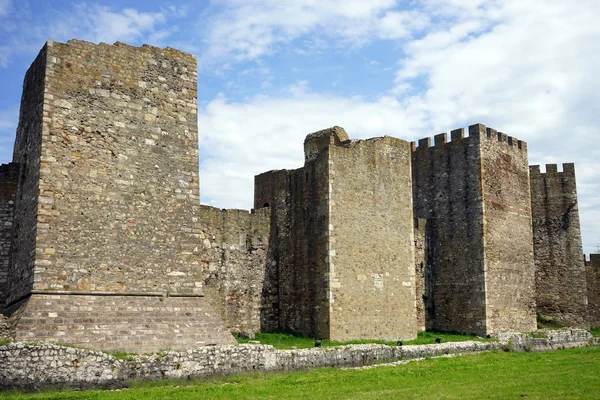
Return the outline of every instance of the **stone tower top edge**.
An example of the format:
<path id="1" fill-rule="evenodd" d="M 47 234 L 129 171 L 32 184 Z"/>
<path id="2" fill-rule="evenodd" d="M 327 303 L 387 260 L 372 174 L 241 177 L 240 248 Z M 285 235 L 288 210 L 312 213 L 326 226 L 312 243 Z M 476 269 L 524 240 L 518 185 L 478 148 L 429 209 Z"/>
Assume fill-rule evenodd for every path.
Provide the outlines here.
<path id="1" fill-rule="evenodd" d="M 47 40 L 44 47 L 50 48 L 60 46 L 69 46 L 94 47 L 107 47 L 105 48 L 118 47 L 145 50 L 152 52 L 162 52 L 166 54 L 170 54 L 176 57 L 179 57 L 187 59 L 192 62 L 196 63 L 196 56 L 192 54 L 170 47 L 163 48 L 145 44 L 138 46 L 131 45 L 118 41 L 111 45 L 103 42 L 96 43 L 78 39 L 70 39 L 65 43 L 52 40 Z"/>
<path id="2" fill-rule="evenodd" d="M 432 145 L 432 141 L 430 137 L 420 139 L 420 140 L 411 142 L 411 147 L 413 151 L 418 151 L 426 150 L 430 148 L 438 148 L 448 143 L 453 143 L 465 141 L 467 143 L 471 142 L 471 138 L 475 137 L 480 138 L 486 137 L 489 139 L 495 139 L 499 142 L 505 142 L 508 146 L 517 148 L 525 151 L 527 148 L 527 143 L 514 137 L 507 135 L 492 128 L 487 127 L 480 123 L 468 126 L 468 136 L 465 136 L 465 128 L 460 128 L 452 130 L 450 134 L 450 141 L 448 141 L 448 134 L 444 132 L 434 136 L 433 147 Z"/>
<path id="3" fill-rule="evenodd" d="M 542 173 L 540 169 L 540 165 L 529 165 L 530 174 L 532 174 L 544 176 L 566 174 L 571 176 L 575 176 L 575 167 L 574 163 L 562 163 L 562 171 L 559 171 L 557 164 L 545 164 L 545 171 L 547 172 Z"/>

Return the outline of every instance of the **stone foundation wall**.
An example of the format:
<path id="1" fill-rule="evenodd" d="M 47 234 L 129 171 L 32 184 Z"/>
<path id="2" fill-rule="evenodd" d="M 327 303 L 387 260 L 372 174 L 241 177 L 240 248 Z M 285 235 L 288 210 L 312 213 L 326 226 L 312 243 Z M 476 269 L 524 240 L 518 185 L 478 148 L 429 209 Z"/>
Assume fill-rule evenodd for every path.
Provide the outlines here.
<path id="1" fill-rule="evenodd" d="M 600 254 L 590 254 L 590 259 L 585 262 L 587 283 L 588 317 L 588 324 L 592 327 L 600 327 Z"/>
<path id="2" fill-rule="evenodd" d="M 530 166 L 536 279 L 536 295 L 537 311 L 545 317 L 556 318 L 558 322 L 566 326 L 581 327 L 588 326 L 587 315 L 588 311 L 587 300 L 586 276 L 582 248 L 577 198 L 575 171 L 573 164 L 563 164 L 563 172 L 558 172 L 557 164 L 548 164 L 545 173 L 540 173 L 540 166 Z"/>
<path id="3" fill-rule="evenodd" d="M 52 386 L 91 387 L 102 385 L 121 388 L 130 379 L 146 380 L 157 379 L 189 379 L 250 372 L 292 371 L 323 367 L 357 367 L 387 362 L 456 353 L 468 353 L 509 349 L 535 351 L 587 346 L 591 343 L 600 344 L 591 340 L 591 335 L 584 331 L 548 332 L 547 338 L 539 339 L 526 338 L 518 334 L 505 335 L 502 342 L 462 342 L 398 347 L 372 344 L 301 350 L 278 350 L 266 345 L 213 346 L 178 352 L 171 351 L 134 357 L 131 361 L 122 360 L 103 353 L 48 344 L 29 345 L 25 343 L 13 343 L 0 347 L 0 389 L 15 388 L 35 389 Z"/>
<path id="4" fill-rule="evenodd" d="M 12 317 L 18 320 L 16 340 L 31 342 L 44 341 L 73 345 L 96 350 L 138 352 L 155 352 L 168 349 L 185 349 L 197 346 L 236 343 L 221 321 L 221 317 L 206 297 L 185 297 L 135 296 L 104 294 L 39 294 L 33 293 L 20 307 L 19 314 Z"/>

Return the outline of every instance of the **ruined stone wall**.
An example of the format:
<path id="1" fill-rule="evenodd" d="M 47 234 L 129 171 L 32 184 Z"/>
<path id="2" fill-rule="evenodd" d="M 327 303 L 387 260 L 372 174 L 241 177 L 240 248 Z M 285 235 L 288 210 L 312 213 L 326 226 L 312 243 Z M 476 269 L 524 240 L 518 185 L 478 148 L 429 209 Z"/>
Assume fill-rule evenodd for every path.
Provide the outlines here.
<path id="1" fill-rule="evenodd" d="M 592 327 L 600 327 L 600 254 L 590 254 L 590 259 L 585 262 L 587 283 L 588 315 L 588 325 Z"/>
<path id="2" fill-rule="evenodd" d="M 429 304 L 429 291 L 427 285 L 430 281 L 427 277 L 428 271 L 426 253 L 427 255 L 427 224 L 425 219 L 414 218 L 414 241 L 415 263 L 415 292 L 416 306 L 417 328 L 420 332 L 432 328 L 426 324 L 432 320 L 426 316 Z"/>
<path id="3" fill-rule="evenodd" d="M 330 337 L 336 340 L 347 340 L 373 338 L 393 340 L 398 338 L 409 339 L 416 337 L 414 250 L 412 198 L 411 156 L 409 143 L 392 137 L 383 137 L 364 140 L 354 140 L 329 145 L 329 220 L 328 231 L 315 233 L 328 235 L 329 249 L 328 253 L 329 269 L 327 277 L 329 289 Z"/>
<path id="4" fill-rule="evenodd" d="M 272 264 L 267 262 L 268 245 L 270 226 L 270 208 L 263 208 L 255 211 L 219 209 L 207 206 L 201 206 L 199 216 L 200 222 L 204 228 L 200 238 L 203 256 L 203 267 L 206 277 L 204 281 L 204 291 L 215 301 L 215 305 L 221 314 L 228 329 L 232 331 L 251 334 L 255 332 L 272 330 L 278 325 L 278 313 L 277 278 Z"/>
<path id="5" fill-rule="evenodd" d="M 535 310 L 535 280 L 531 220 L 531 202 L 529 186 L 529 169 L 526 143 L 489 128 L 484 131 L 483 125 L 479 125 L 481 139 L 484 217 L 483 222 L 486 287 L 486 329 L 489 334 L 508 331 L 531 332 L 537 328 Z"/>
<path id="6" fill-rule="evenodd" d="M 196 249 L 200 227 L 191 217 L 199 212 L 198 157 L 197 148 L 196 62 L 193 56 L 171 49 L 161 49 L 148 46 L 134 47 L 118 43 L 112 46 L 72 40 L 66 44 L 47 42 L 46 82 L 42 89 L 43 98 L 35 101 L 44 107 L 44 133 L 41 148 L 41 158 L 32 151 L 28 153 L 31 174 L 40 173 L 35 259 L 36 264 L 34 289 L 77 291 L 196 293 L 196 282 L 201 282 L 199 253 Z M 36 109 L 35 104 L 25 103 L 25 109 Z M 14 154 L 21 154 L 20 145 Z"/>
<path id="7" fill-rule="evenodd" d="M 537 310 L 544 318 L 554 318 L 564 326 L 587 327 L 587 293 L 578 208 L 575 172 L 573 164 L 563 164 L 563 172 L 558 172 L 557 164 L 548 164 L 545 173 L 540 173 L 540 166 L 530 166 L 535 263 L 536 269 L 536 296 Z"/>
<path id="8" fill-rule="evenodd" d="M 476 132 L 464 138 L 464 129 L 452 131 L 452 140 L 447 143 L 446 134 L 436 135 L 433 147 L 430 138 L 421 139 L 417 146 L 413 143 L 412 161 L 414 214 L 416 218 L 427 219 L 430 243 L 428 268 L 430 272 L 429 292 L 431 329 L 486 334 L 486 309 L 484 261 L 482 184 L 481 167 L 481 135 Z"/>
<path id="9" fill-rule="evenodd" d="M 46 87 L 47 62 L 49 45 L 47 44 L 41 51 L 26 73 L 23 85 L 19 122 L 16 133 L 13 156 L 13 162 L 20 165 L 18 190 L 16 200 L 14 220 L 15 236 L 15 245 L 11 252 L 11 266 L 9 272 L 9 293 L 6 301 L 7 305 L 19 300 L 30 292 L 34 281 L 34 267 L 44 270 L 45 266 L 43 261 L 38 261 L 38 251 L 37 236 L 38 230 L 44 230 L 46 225 L 38 226 L 38 202 L 40 175 L 40 166 L 42 147 L 42 138 L 48 138 L 50 123 L 50 96 L 45 93 Z"/>
<path id="10" fill-rule="evenodd" d="M 8 296 L 10 260 L 14 237 L 14 217 L 16 196 L 19 173 L 19 165 L 14 163 L 0 165 L 0 314 L 3 312 L 6 300 Z"/>

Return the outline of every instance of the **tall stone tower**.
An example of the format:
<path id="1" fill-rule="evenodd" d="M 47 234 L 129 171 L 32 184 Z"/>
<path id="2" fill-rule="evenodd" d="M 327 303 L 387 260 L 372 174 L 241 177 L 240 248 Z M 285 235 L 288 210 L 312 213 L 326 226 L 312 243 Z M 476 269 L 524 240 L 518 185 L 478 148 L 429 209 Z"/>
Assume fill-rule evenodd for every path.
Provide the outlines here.
<path id="1" fill-rule="evenodd" d="M 464 137 L 464 129 L 452 130 L 450 142 L 445 133 L 436 136 L 433 147 L 429 138 L 420 140 L 417 146 L 414 142 L 412 156 L 414 217 L 427 219 L 428 248 L 427 253 L 427 316 L 429 328 L 447 331 L 456 331 L 483 335 L 505 331 L 532 331 L 536 329 L 533 248 L 531 224 L 531 205 L 526 144 L 479 124 L 469 127 L 469 137 Z"/>
<path id="2" fill-rule="evenodd" d="M 268 172 L 255 177 L 255 208 L 269 205 L 272 209 L 271 244 L 272 260 L 278 264 L 280 315 L 280 326 L 309 336 L 339 340 L 370 338 L 391 339 L 416 337 L 415 280 L 410 153 L 409 143 L 395 138 L 387 137 L 364 140 L 349 140 L 343 128 L 335 127 L 308 135 L 304 143 L 305 165 L 301 169 Z"/>
<path id="3" fill-rule="evenodd" d="M 19 182 L 16 194 L 15 237 L 9 272 L 9 286 L 5 312 L 18 321 L 17 334 L 21 340 L 50 339 L 98 348 L 143 351 L 217 343 L 232 343 L 233 339 L 203 295 L 199 232 L 201 227 L 194 216 L 200 211 L 197 149 L 196 62 L 193 56 L 170 48 L 134 47 L 119 43 L 112 46 L 72 40 L 65 44 L 48 41 L 26 74 L 13 160 L 19 167 Z"/>
<path id="4" fill-rule="evenodd" d="M 556 164 L 546 165 L 546 172 L 541 174 L 539 165 L 530 167 L 533 219 L 534 249 L 536 272 L 536 300 L 537 310 L 543 318 L 555 318 L 561 325 L 573 327 L 590 327 L 587 320 L 588 313 L 586 275 L 582 245 L 577 198 L 577 194 L 574 164 L 563 164 L 563 172 L 559 172 Z"/>

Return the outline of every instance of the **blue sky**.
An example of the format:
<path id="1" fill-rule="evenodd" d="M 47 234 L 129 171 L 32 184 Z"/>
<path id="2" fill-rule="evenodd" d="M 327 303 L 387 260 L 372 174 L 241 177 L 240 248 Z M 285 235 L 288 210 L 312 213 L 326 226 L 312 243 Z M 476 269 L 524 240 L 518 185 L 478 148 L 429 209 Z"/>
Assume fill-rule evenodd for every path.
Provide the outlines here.
<path id="1" fill-rule="evenodd" d="M 66 41 L 73 38 L 110 43 L 120 41 L 135 45 L 169 46 L 192 53 L 198 57 L 201 202 L 225 208 L 247 208 L 252 206 L 253 176 L 266 170 L 299 167 L 303 163 L 302 142 L 307 133 L 334 125 L 342 125 L 353 139 L 389 135 L 411 141 L 479 122 L 528 142 L 530 164 L 575 162 L 585 253 L 591 252 L 600 241 L 600 78 L 596 71 L 600 61 L 600 3 L 596 0 L 557 1 L 553 0 L 432 0 L 410 1 L 380 0 L 310 0 L 118 1 L 0 0 L 0 162 L 10 162 L 24 73 L 46 40 Z"/>

